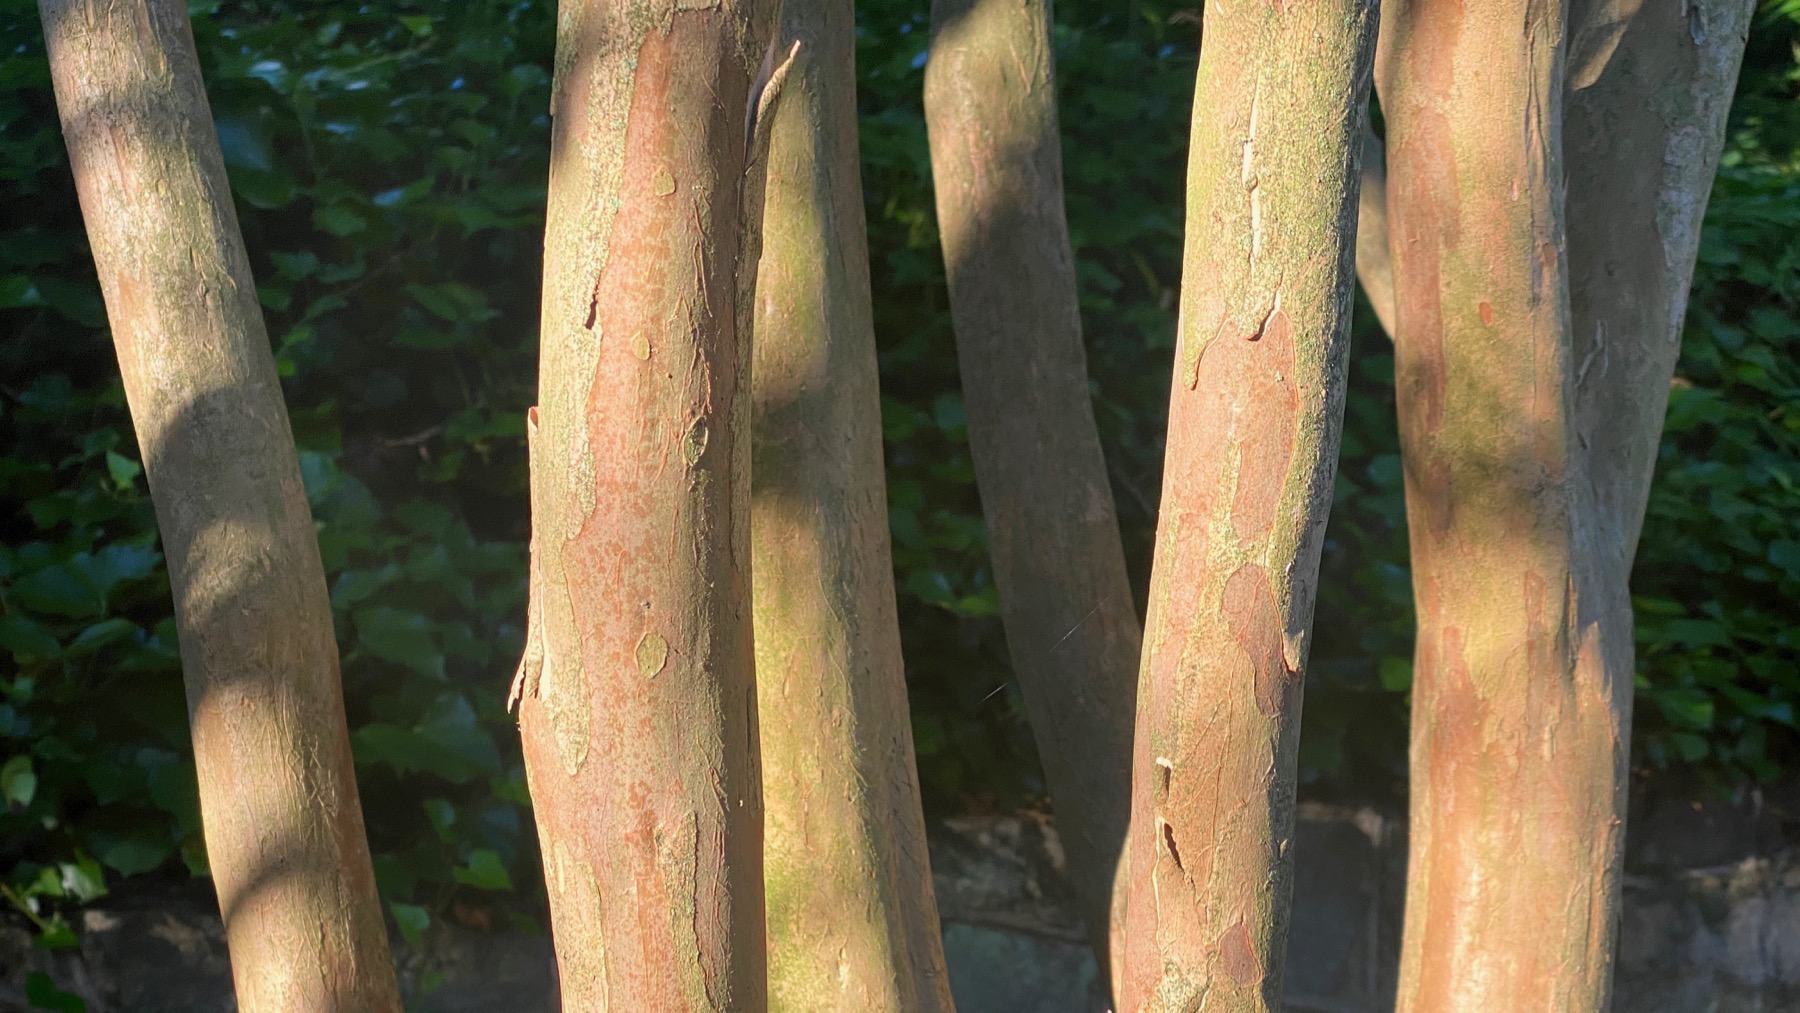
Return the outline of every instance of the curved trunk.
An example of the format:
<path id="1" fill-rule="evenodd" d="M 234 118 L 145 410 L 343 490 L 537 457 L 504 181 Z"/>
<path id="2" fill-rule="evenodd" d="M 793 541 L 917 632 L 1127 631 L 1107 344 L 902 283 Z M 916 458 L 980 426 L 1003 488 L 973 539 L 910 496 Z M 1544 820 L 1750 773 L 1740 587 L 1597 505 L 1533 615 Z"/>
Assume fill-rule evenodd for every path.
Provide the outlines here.
<path id="1" fill-rule="evenodd" d="M 364 829 L 345 723 L 335 638 L 320 557 L 280 388 L 199 70 L 186 8 L 173 0 L 43 0 L 41 6 L 58 106 L 167 557 L 187 691 L 208 859 L 224 919 L 239 1009 L 252 1013 L 297 1010 L 400 1010 Z"/>
<path id="2" fill-rule="evenodd" d="M 1402 1010 L 1604 1009 L 1609 1002 L 1621 856 L 1633 666 L 1629 578 L 1705 200 L 1747 18 L 1746 4 L 1649 4 L 1633 21 L 1629 4 L 1506 3 L 1475 13 L 1447 0 L 1415 0 L 1390 8 L 1380 75 L 1389 132 L 1389 200 L 1396 295 L 1396 367 L 1419 628 L 1415 676 L 1411 861 L 1400 993 Z"/>
<path id="3" fill-rule="evenodd" d="M 1365 0 L 1333 0 L 1318 5 L 1208 5 L 1194 104 L 1181 319 L 1171 399 L 1167 456 L 1141 679 L 1128 859 L 1129 879 L 1121 1010 L 1278 1010 L 1286 934 L 1301 688 L 1323 532 L 1331 500 L 1345 390 L 1359 166 L 1374 40 L 1374 4 Z"/>
<path id="4" fill-rule="evenodd" d="M 972 451 L 1009 650 L 1036 739 L 1083 916 L 1105 972 L 1116 874 L 1129 810 L 1130 756 L 1140 633 L 1091 402 L 1081 330 L 1073 259 L 1065 217 L 1048 0 L 933 0 L 931 56 L 926 70 L 925 105 L 936 199 Z"/>
<path id="5" fill-rule="evenodd" d="M 770 1003 L 778 1009 L 921 1012 L 952 1008 L 929 866 L 900 645 L 887 522 L 876 359 L 856 120 L 852 0 L 785 0 L 777 39 L 801 46 L 769 125 L 768 169 L 756 306 L 752 531 L 758 700 L 763 772 Z"/>
<path id="6" fill-rule="evenodd" d="M 748 398 L 744 293 L 754 284 L 758 176 L 748 165 L 768 17 L 763 4 L 730 0 L 703 7 L 676 0 L 569 0 L 559 13 L 545 256 L 539 405 L 529 413 L 533 530 L 530 633 L 517 684 L 525 758 L 545 869 L 566 1009 L 760 1010 L 765 1004 L 761 823 L 749 578 Z"/>

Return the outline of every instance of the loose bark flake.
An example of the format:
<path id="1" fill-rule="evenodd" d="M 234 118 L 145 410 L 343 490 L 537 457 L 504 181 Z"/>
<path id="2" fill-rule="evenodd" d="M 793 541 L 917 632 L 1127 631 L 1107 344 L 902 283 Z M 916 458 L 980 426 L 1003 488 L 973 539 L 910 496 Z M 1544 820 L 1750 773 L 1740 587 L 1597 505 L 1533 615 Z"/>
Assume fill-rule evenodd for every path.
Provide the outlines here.
<path id="1" fill-rule="evenodd" d="M 902 664 L 886 516 L 875 348 L 856 124 L 853 9 L 849 0 L 786 0 L 775 50 L 799 46 L 778 107 L 767 121 L 768 169 L 756 306 L 752 536 L 757 666 L 763 776 L 771 1005 L 783 1010 L 928 1012 L 952 1008 L 931 881 Z"/>
<path id="2" fill-rule="evenodd" d="M 1084 919 L 1105 973 L 1109 938 L 1117 942 L 1114 890 L 1128 811 L 1134 680 L 1141 638 L 1089 392 L 1072 255 L 1064 207 L 1048 0 L 933 0 L 931 57 L 926 69 L 925 104 L 938 213 L 970 438 L 1008 646 L 1034 731 Z"/>
<path id="3" fill-rule="evenodd" d="M 1374 4 L 1337 0 L 1318 6 L 1209 3 L 1197 82 L 1188 181 L 1187 244 L 1163 494 L 1139 691 L 1120 1008 L 1124 1010 L 1277 1010 L 1286 936 L 1300 686 L 1343 411 L 1358 176 L 1374 41 Z"/>
<path id="4" fill-rule="evenodd" d="M 44 0 L 40 3 L 59 112 L 166 553 L 186 685 L 208 859 L 224 919 L 239 1009 L 252 1013 L 303 1010 L 397 1011 L 401 1009 L 363 826 L 346 726 L 333 627 L 320 557 L 279 383 L 207 102 L 185 6 L 171 0 Z"/>
<path id="5" fill-rule="evenodd" d="M 517 682 L 526 764 L 547 874 L 564 1001 L 570 1009 L 756 1010 L 765 1006 L 760 790 L 750 607 L 747 293 L 753 285 L 761 177 L 745 139 L 754 132 L 753 84 L 766 49 L 772 6 L 727 0 L 703 6 L 675 0 L 573 0 L 559 14 L 545 262 L 539 404 L 531 415 L 534 637 Z"/>

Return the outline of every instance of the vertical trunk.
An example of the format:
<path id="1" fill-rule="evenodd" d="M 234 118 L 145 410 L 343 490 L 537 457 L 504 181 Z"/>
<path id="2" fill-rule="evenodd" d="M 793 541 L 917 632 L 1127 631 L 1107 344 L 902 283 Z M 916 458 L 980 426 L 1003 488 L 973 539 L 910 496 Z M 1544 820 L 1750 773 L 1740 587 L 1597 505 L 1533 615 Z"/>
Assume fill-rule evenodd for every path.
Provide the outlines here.
<path id="1" fill-rule="evenodd" d="M 207 103 L 185 6 L 173 0 L 44 0 L 41 5 L 57 102 L 168 561 L 188 696 L 207 852 L 225 923 L 240 1010 L 400 1010 L 364 832 L 343 710 L 336 644 L 320 558 L 280 389 Z"/>
<path id="2" fill-rule="evenodd" d="M 1403 0 L 1388 9 L 1381 74 L 1388 133 L 1389 208 L 1396 291 L 1396 377 L 1418 625 L 1414 690 L 1411 857 L 1399 1004 L 1403 1010 L 1599 1009 L 1606 1000 L 1624 786 L 1623 758 L 1630 693 L 1628 642 L 1608 617 L 1618 592 L 1593 565 L 1593 538 L 1573 426 L 1575 366 L 1571 359 L 1562 157 L 1566 10 L 1560 1 L 1509 0 L 1477 9 L 1449 0 Z"/>
<path id="3" fill-rule="evenodd" d="M 760 740 L 762 749 L 771 1005 L 783 1010 L 926 1011 L 952 1009 L 930 874 L 901 657 L 886 516 L 878 385 L 856 119 L 852 0 L 785 0 L 778 40 L 798 40 L 801 49 L 769 126 L 768 172 L 756 314 L 752 535 Z"/>
<path id="4" fill-rule="evenodd" d="M 1413 0 L 1390 7 L 1380 76 L 1389 131 L 1389 199 L 1396 294 L 1396 368 L 1419 625 L 1415 680 L 1412 850 L 1400 997 L 1401 1009 L 1605 1009 L 1610 993 L 1627 770 L 1633 662 L 1629 578 L 1705 200 L 1748 13 L 1745 3 L 1649 4 L 1634 23 L 1613 4 L 1576 5 L 1565 62 L 1565 12 L 1558 3 L 1509 2 L 1471 14 L 1449 0 Z"/>
<path id="5" fill-rule="evenodd" d="M 1090 937 L 1105 969 L 1115 880 L 1128 815 L 1134 680 L 1141 638 L 1090 398 L 1072 255 L 1065 217 L 1048 0 L 933 0 L 931 58 L 926 70 L 925 103 L 938 214 L 971 443 L 1010 654 L 1027 706 Z"/>
<path id="6" fill-rule="evenodd" d="M 1726 120 L 1754 6 L 1753 0 L 1691 0 L 1684 4 L 1649 2 L 1618 31 L 1603 66 L 1593 57 L 1571 61 L 1591 83 L 1569 94 L 1564 133 L 1569 186 L 1567 218 L 1577 427 L 1588 480 L 1594 489 L 1598 545 L 1604 563 L 1622 583 L 1629 574 L 1644 516 L 1705 210 L 1722 148 Z M 1584 21 L 1599 20 L 1587 8 L 1605 8 L 1603 0 L 1589 0 L 1573 9 Z"/>
<path id="7" fill-rule="evenodd" d="M 1374 5 L 1370 0 L 1332 0 L 1317 5 L 1208 3 L 1194 105 L 1181 320 L 1171 397 L 1167 458 L 1140 687 L 1128 863 L 1131 872 L 1121 993 L 1123 1010 L 1277 1010 L 1285 946 L 1301 689 L 1323 532 L 1331 499 L 1345 390 L 1358 176 L 1374 41 Z"/>
<path id="8" fill-rule="evenodd" d="M 765 1006 L 761 824 L 749 579 L 747 336 L 740 312 L 740 288 L 753 283 L 757 194 L 748 167 L 755 73 L 769 21 L 764 4 L 733 0 L 700 6 L 673 0 L 569 0 L 559 16 L 541 326 L 540 404 L 530 412 L 533 528 L 531 628 L 515 691 L 548 888 L 565 1006 L 572 1009 L 756 1010 Z"/>

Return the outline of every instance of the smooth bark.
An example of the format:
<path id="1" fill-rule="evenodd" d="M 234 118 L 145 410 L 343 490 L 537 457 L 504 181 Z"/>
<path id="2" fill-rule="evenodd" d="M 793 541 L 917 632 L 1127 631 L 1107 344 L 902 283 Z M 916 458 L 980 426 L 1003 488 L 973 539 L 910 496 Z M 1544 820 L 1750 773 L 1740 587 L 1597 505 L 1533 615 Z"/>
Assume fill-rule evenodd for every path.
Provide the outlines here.
<path id="1" fill-rule="evenodd" d="M 57 103 L 167 558 L 186 684 L 207 855 L 224 919 L 239 1009 L 252 1013 L 300 1010 L 398 1011 L 400 1006 L 354 778 L 326 585 L 292 436 L 198 65 L 186 7 L 172 0 L 42 0 L 42 12 Z"/>
<path id="2" fill-rule="evenodd" d="M 1634 22 L 1630 4 L 1501 3 L 1476 10 L 1445 0 L 1403 0 L 1389 8 L 1380 73 L 1389 144 L 1389 210 L 1396 296 L 1396 369 L 1419 635 L 1415 658 L 1411 854 L 1399 1005 L 1402 1010 L 1605 1009 L 1610 1000 L 1625 803 L 1633 665 L 1629 578 L 1698 235 L 1749 10 L 1744 3 L 1646 4 Z"/>
<path id="3" fill-rule="evenodd" d="M 770 1004 L 781 1010 L 927 1011 L 952 1009 L 929 865 L 901 653 L 887 521 L 877 370 L 856 118 L 854 9 L 851 0 L 785 0 L 776 48 L 801 47 L 769 125 L 768 164 L 755 320 L 752 532 L 756 649 L 763 777 Z"/>
<path id="4" fill-rule="evenodd" d="M 703 6 L 672 0 L 569 0 L 559 12 L 542 312 L 539 405 L 530 411 L 533 548 L 528 644 L 516 683 L 526 764 L 546 874 L 564 1005 L 567 1009 L 759 1010 L 766 1002 L 760 791 L 750 589 L 747 294 L 753 290 L 760 183 L 751 154 L 773 5 L 734 0 Z"/>
<path id="5" fill-rule="evenodd" d="M 1322 539 L 1331 499 L 1345 392 L 1359 171 L 1374 42 L 1375 4 L 1366 0 L 1333 0 L 1309 5 L 1208 3 L 1197 79 L 1189 166 L 1186 250 L 1165 473 L 1139 691 L 1120 1010 L 1278 1010 L 1286 937 L 1301 695 Z"/>
<path id="6" fill-rule="evenodd" d="M 931 57 L 926 69 L 925 106 L 938 214 L 971 445 L 1009 651 L 1032 725 L 1084 920 L 1105 973 L 1114 922 L 1114 886 L 1129 808 L 1130 756 L 1140 632 L 1123 556 L 1114 503 L 1093 415 L 1065 209 L 1048 0 L 933 0 Z"/>

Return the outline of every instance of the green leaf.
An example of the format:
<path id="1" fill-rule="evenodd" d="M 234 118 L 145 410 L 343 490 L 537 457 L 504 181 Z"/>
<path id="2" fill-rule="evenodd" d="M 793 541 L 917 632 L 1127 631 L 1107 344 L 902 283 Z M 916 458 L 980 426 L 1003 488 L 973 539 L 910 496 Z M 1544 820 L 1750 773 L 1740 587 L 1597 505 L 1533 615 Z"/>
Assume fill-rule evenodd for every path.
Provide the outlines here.
<path id="1" fill-rule="evenodd" d="M 55 564 L 26 575 L 13 583 L 8 592 L 13 601 L 34 612 L 58 615 L 70 618 L 84 618 L 99 615 L 104 607 L 102 594 L 81 570 L 71 561 Z"/>
<path id="2" fill-rule="evenodd" d="M 127 877 L 151 871 L 162 865 L 173 853 L 173 846 L 166 838 L 150 836 L 119 836 L 97 833 L 90 837 L 96 856 L 102 863 Z"/>
<path id="3" fill-rule="evenodd" d="M 61 651 L 59 641 L 37 621 L 19 611 L 14 611 L 0 617 L 0 647 L 12 653 L 15 663 L 22 664 L 34 661 L 55 659 Z"/>
<path id="4" fill-rule="evenodd" d="M 431 630 L 431 623 L 424 615 L 387 606 L 374 606 L 356 610 L 354 621 L 360 645 L 378 658 L 405 666 L 422 674 L 440 679 L 445 677 L 444 657 Z"/>
<path id="5" fill-rule="evenodd" d="M 430 35 L 433 29 L 433 20 L 430 16 L 418 15 L 404 15 L 399 17 L 399 21 L 416 36 L 422 37 Z"/>
<path id="6" fill-rule="evenodd" d="M 36 794 L 37 778 L 30 755 L 18 755 L 8 760 L 0 770 L 0 794 L 8 803 L 28 807 Z"/>
<path id="7" fill-rule="evenodd" d="M 67 862 L 59 864 L 60 885 L 65 895 L 69 896 L 84 904 L 100 898 L 107 894 L 104 871 L 98 862 L 84 854 L 74 862 Z"/>
<path id="8" fill-rule="evenodd" d="M 332 205 L 315 211 L 312 218 L 315 225 L 334 236 L 341 238 L 349 236 L 365 230 L 368 226 L 367 220 L 352 209 L 339 205 Z"/>
<path id="9" fill-rule="evenodd" d="M 136 479 L 142 472 L 141 466 L 136 462 L 114 451 L 108 450 L 105 455 L 108 471 L 115 486 L 121 490 L 132 489 Z"/>
<path id="10" fill-rule="evenodd" d="M 478 889 L 504 891 L 512 888 L 511 880 L 498 854 L 490 849 L 475 849 L 470 854 L 467 864 L 453 871 L 455 881 Z"/>
<path id="11" fill-rule="evenodd" d="M 117 617 L 102 620 L 85 628 L 69 645 L 66 653 L 72 658 L 92 654 L 106 647 L 135 636 L 140 632 L 138 627 L 129 620 Z"/>
<path id="12" fill-rule="evenodd" d="M 31 1009 L 53 1011 L 60 1013 L 88 1013 L 85 1001 L 75 994 L 62 991 L 48 975 L 38 971 L 33 971 L 26 975 L 24 992 Z"/>
<path id="13" fill-rule="evenodd" d="M 393 902 L 388 906 L 396 924 L 407 943 L 416 949 L 423 945 L 423 936 L 431 923 L 430 915 L 425 908 L 410 904 Z"/>
<path id="14" fill-rule="evenodd" d="M 1410 659 L 1401 657 L 1386 657 L 1381 659 L 1379 667 L 1379 681 L 1384 689 L 1391 692 L 1400 692 L 1409 690 L 1412 686 L 1413 678 L 1413 667 Z"/>

